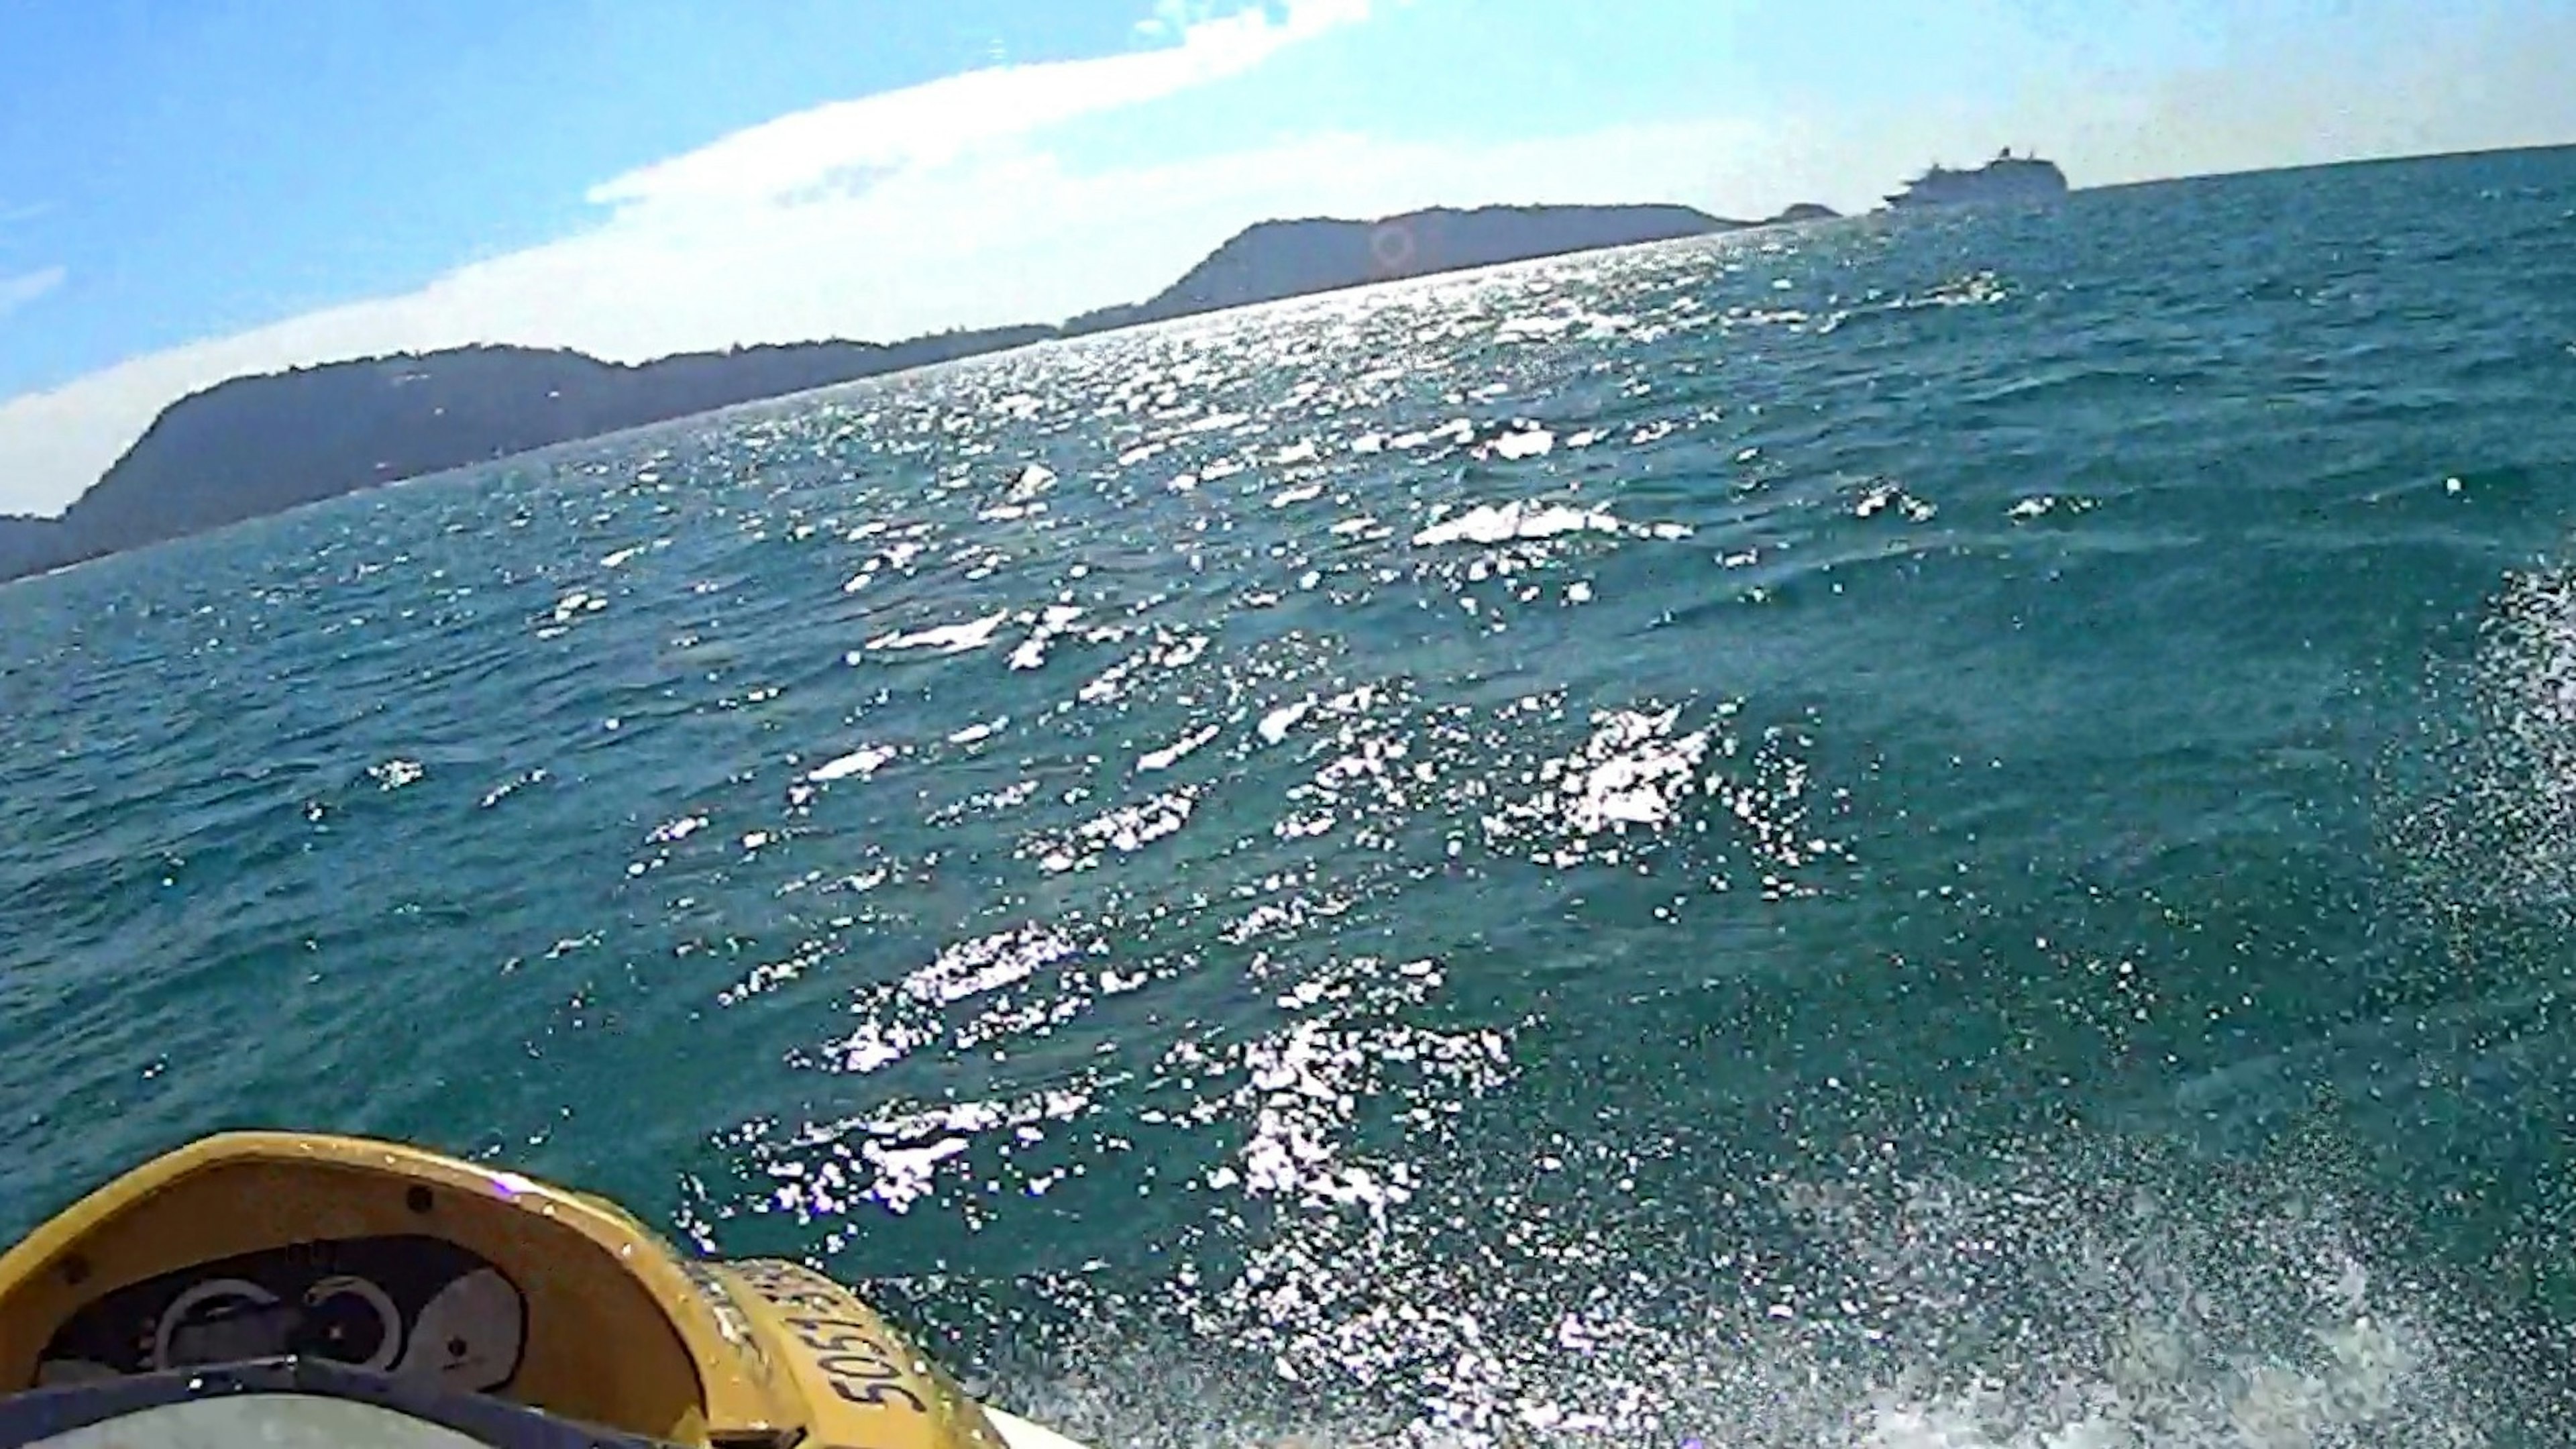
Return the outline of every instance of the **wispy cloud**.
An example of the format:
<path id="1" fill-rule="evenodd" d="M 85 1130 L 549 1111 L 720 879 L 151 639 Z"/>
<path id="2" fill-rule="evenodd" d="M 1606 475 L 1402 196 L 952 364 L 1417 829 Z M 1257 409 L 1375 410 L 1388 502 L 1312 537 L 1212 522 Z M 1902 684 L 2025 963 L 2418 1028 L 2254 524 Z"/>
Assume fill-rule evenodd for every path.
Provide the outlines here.
<path id="1" fill-rule="evenodd" d="M 0 276 L 0 319 L 56 289 L 67 279 L 68 271 L 64 266 L 56 265 L 13 276 Z"/>
<path id="2" fill-rule="evenodd" d="M 1277 19 L 1260 6 L 1184 24 L 1167 5 L 1162 24 L 1178 43 L 1087 61 L 1000 67 L 961 74 L 896 92 L 822 106 L 743 130 L 705 147 L 610 180 L 590 191 L 589 201 L 621 208 L 621 220 L 657 209 L 792 205 L 833 199 L 902 173 L 951 164 L 981 147 L 1030 135 L 1083 117 L 1161 99 L 1248 71 L 1292 44 L 1367 18 L 1371 0 L 1291 0 Z"/>

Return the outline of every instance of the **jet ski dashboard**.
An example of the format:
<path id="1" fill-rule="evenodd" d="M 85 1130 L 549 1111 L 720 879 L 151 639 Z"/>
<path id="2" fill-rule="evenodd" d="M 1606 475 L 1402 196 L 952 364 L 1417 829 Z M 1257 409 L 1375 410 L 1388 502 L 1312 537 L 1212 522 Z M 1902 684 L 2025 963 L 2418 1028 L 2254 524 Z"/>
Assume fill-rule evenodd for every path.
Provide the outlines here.
<path id="1" fill-rule="evenodd" d="M 0 1399 L 0 1449 L 673 1449 L 659 1441 L 567 1420 L 506 1400 L 448 1389 L 432 1381 L 357 1368 L 330 1360 L 290 1357 L 158 1372 L 39 1388 Z"/>

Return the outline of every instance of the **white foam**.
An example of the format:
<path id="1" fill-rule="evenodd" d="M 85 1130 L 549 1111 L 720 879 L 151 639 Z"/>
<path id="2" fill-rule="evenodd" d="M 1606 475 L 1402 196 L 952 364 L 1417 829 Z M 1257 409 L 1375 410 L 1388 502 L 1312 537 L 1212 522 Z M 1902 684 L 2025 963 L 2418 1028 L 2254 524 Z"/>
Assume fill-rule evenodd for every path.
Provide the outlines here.
<path id="1" fill-rule="evenodd" d="M 1351 976 L 1337 972 L 1279 1003 L 1299 1016 L 1286 1030 L 1224 1057 L 1184 1042 L 1161 1065 L 1172 1076 L 1242 1080 L 1228 1102 L 1251 1121 L 1238 1158 L 1203 1174 L 1205 1191 L 1297 1202 L 1218 1283 L 1184 1267 L 1163 1290 L 1181 1299 L 1186 1329 L 1121 1332 L 1075 1356 L 1076 1371 L 1015 1386 L 1014 1401 L 1090 1443 L 1230 1447 L 1261 1414 L 1261 1385 L 1224 1365 L 1259 1361 L 1277 1383 L 1340 1386 L 1323 1403 L 1365 1403 L 1366 1423 L 1274 1422 L 1270 1436 L 1399 1449 L 1568 1449 L 1621 1443 L 1683 1449 L 2460 1449 L 2517 1439 L 2509 1410 L 2461 1378 L 2463 1343 L 2431 1325 L 2443 1290 L 2413 1273 L 2371 1275 L 2337 1209 L 2306 1183 L 2254 1189 L 2181 1179 L 2161 1193 L 2114 1160 L 2008 1161 L 2002 1183 L 1846 1171 L 1775 1184 L 1807 1248 L 1798 1268 L 1722 1242 L 1713 1255 L 1623 1232 L 1615 1207 L 1647 1162 L 1593 1136 L 1543 1147 L 1547 1171 L 1584 1175 L 1572 1203 L 1531 1212 L 1513 1187 L 1356 1147 L 1357 1104 L 1385 1086 L 1373 1076 L 1389 1060 L 1441 1062 L 1459 1090 L 1491 1089 L 1495 1043 L 1356 1024 L 1343 1000 Z M 1513 1214 L 1469 1243 L 1457 1239 L 1462 1217 Z"/>
<path id="2" fill-rule="evenodd" d="M 692 815 L 675 818 L 655 828 L 646 838 L 649 843 L 662 844 L 673 843 L 682 840 L 704 828 L 710 823 L 708 815 Z"/>
<path id="3" fill-rule="evenodd" d="M 1501 505 L 1479 505 L 1458 516 L 1419 530 L 1411 540 L 1417 546 L 1434 546 L 1456 542 L 1493 543 L 1542 538 L 1580 531 L 1619 533 L 1622 527 L 1616 518 L 1604 511 L 1514 501 Z"/>
<path id="4" fill-rule="evenodd" d="M 867 648 L 888 651 L 928 648 L 947 653 L 965 652 L 985 646 L 1010 616 L 1006 609 L 975 621 L 933 628 L 908 634 L 900 633 L 888 634 L 869 641 Z"/>
<path id="5" fill-rule="evenodd" d="M 584 614 L 604 610 L 607 606 L 607 598 L 584 591 L 576 590 L 567 594 L 555 605 L 552 616 L 557 625 L 565 624 Z"/>
<path id="6" fill-rule="evenodd" d="M 1012 670 L 1032 670 L 1043 667 L 1047 659 L 1049 644 L 1085 612 L 1081 607 L 1060 604 L 1047 607 L 1036 622 L 1031 634 L 1013 651 L 1008 662 Z"/>
<path id="7" fill-rule="evenodd" d="M 903 979 L 901 990 L 917 999 L 943 1005 L 982 995 L 1028 980 L 1042 967 L 1079 956 L 1081 947 L 1055 927 L 1034 923 L 943 947 L 935 961 Z"/>
<path id="8" fill-rule="evenodd" d="M 1139 758 L 1137 767 L 1140 772 L 1151 772 L 1166 769 L 1215 738 L 1221 733 L 1221 726 L 1210 724 L 1183 737 L 1169 746 L 1146 754 Z"/>
<path id="9" fill-rule="evenodd" d="M 1853 509 L 1854 517 L 1869 518 L 1892 506 L 1910 521 L 1927 522 L 1937 514 L 1937 505 L 1909 494 L 1901 485 L 1893 482 L 1881 482 L 1868 488 Z"/>
<path id="10" fill-rule="evenodd" d="M 906 1214 L 914 1203 L 931 1192 L 937 1164 L 967 1151 L 971 1144 L 966 1138 L 952 1137 L 921 1147 L 894 1147 L 872 1142 L 863 1144 L 862 1153 L 876 1169 L 876 1180 L 868 1195 L 896 1215 Z"/>
<path id="11" fill-rule="evenodd" d="M 1069 834 L 1051 842 L 1031 842 L 1023 852 L 1036 858 L 1041 868 L 1052 874 L 1085 869 L 1098 865 L 1106 851 L 1130 855 L 1183 829 L 1194 812 L 1200 788 L 1186 785 L 1113 810 L 1077 825 Z"/>
<path id="12" fill-rule="evenodd" d="M 890 745 L 872 745 L 833 759 L 811 771 L 806 778 L 812 782 L 823 783 L 854 777 L 865 778 L 900 755 L 900 748 Z"/>
<path id="13" fill-rule="evenodd" d="M 1302 720 L 1315 708 L 1316 702 L 1310 698 L 1269 711 L 1258 724 L 1258 733 L 1264 741 L 1273 744 L 1281 743 L 1295 727 Z"/>

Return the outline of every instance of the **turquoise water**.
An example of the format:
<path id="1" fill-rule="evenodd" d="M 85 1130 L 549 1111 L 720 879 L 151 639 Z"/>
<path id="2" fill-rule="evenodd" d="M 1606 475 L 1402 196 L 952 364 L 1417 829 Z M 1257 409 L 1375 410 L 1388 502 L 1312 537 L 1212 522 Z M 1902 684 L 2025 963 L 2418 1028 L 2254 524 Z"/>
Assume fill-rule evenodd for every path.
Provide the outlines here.
<path id="1" fill-rule="evenodd" d="M 1529 265 L 1117 335 L 807 396 L 426 480 L 1 589 L 0 1212 L 14 1231 L 141 1155 L 222 1125 L 289 1124 L 409 1137 L 591 1187 L 713 1250 L 796 1254 L 868 1282 L 1001 1399 L 1108 1442 L 1988 1446 L 2553 1444 L 2576 1434 L 2576 951 L 2576 334 L 2576 153 L 2556 151 L 2082 193 L 2058 211 L 1870 219 Z"/>

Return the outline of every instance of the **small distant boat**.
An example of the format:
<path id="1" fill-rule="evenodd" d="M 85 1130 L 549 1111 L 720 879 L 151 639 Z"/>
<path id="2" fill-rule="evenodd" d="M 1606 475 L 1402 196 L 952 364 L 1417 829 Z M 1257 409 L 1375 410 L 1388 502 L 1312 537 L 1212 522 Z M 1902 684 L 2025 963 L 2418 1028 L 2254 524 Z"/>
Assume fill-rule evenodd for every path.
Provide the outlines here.
<path id="1" fill-rule="evenodd" d="M 1996 202 L 2054 201 L 2066 195 L 2071 187 L 2057 164 L 2034 155 L 2016 156 L 2007 147 L 1992 161 L 1975 169 L 1957 170 L 1936 163 L 1898 192 L 1885 198 L 1888 207 L 1900 209 Z"/>
<path id="2" fill-rule="evenodd" d="M 400 1449 L 1082 1449 L 1054 1432 L 978 1402 L 846 1286 L 794 1261 L 688 1258 L 611 1201 L 396 1143 L 299 1133 L 229 1133 L 208 1137 L 134 1169 L 74 1204 L 0 1257 L 0 1444 L 58 1449 L 174 1449 L 221 1444 L 300 1449 L 356 1444 Z"/>

